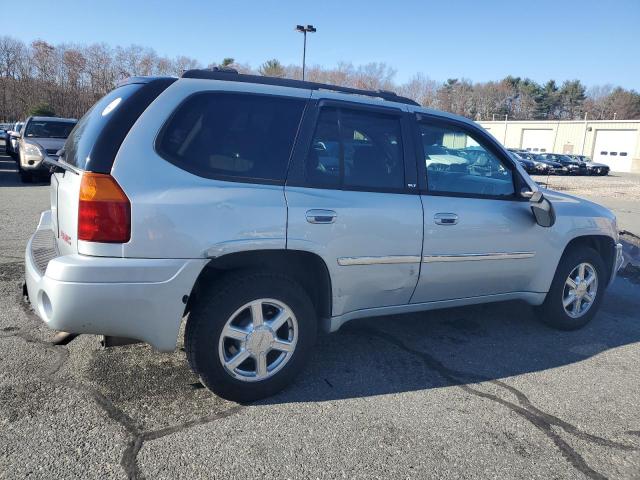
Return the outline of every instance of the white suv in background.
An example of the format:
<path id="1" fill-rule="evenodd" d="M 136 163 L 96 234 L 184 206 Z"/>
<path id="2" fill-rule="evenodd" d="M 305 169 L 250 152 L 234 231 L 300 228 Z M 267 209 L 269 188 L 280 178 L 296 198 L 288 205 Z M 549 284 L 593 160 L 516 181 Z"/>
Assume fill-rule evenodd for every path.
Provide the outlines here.
<path id="1" fill-rule="evenodd" d="M 190 364 L 206 386 L 225 398 L 248 401 L 273 394 L 288 384 L 308 358 L 318 330 L 334 331 L 350 319 L 506 300 L 522 300 L 537 308 L 541 320 L 560 329 L 583 327 L 594 315 L 621 261 L 615 216 L 601 206 L 563 194 L 541 190 L 493 137 L 468 119 L 426 109 L 393 93 L 365 91 L 307 82 L 237 74 L 232 71 L 191 70 L 179 78 L 132 78 L 101 99 L 75 126 L 58 161 L 52 160 L 51 209 L 43 213 L 36 231 L 26 247 L 26 286 L 34 309 L 50 327 L 64 331 L 139 339 L 162 351 L 174 350 L 181 321 L 186 318 L 185 346 Z"/>

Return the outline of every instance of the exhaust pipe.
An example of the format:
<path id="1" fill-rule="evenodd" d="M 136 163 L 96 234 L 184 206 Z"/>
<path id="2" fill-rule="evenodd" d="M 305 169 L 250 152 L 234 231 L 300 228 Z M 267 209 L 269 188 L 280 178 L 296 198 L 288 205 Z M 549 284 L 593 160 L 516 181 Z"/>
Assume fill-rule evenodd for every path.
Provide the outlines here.
<path id="1" fill-rule="evenodd" d="M 102 337 L 101 343 L 104 348 L 123 346 L 140 343 L 144 343 L 142 341 L 135 339 L 126 337 L 110 336 L 104 336 Z"/>

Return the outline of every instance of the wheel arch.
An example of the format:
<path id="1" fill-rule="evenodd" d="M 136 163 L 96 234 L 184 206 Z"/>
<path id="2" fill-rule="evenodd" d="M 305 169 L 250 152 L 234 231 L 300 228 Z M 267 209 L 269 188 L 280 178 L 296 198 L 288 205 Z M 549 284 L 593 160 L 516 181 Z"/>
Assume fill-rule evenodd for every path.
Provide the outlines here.
<path id="1" fill-rule="evenodd" d="M 597 251 L 602 259 L 606 269 L 606 279 L 611 278 L 612 270 L 615 261 L 616 249 L 616 243 L 614 239 L 608 235 L 590 234 L 588 235 L 583 235 L 572 238 L 567 244 L 564 249 L 560 260 L 569 252 L 578 247 L 582 246 L 591 248 Z"/>
<path id="2" fill-rule="evenodd" d="M 304 250 L 274 249 L 267 249 L 263 250 L 254 250 L 230 253 L 211 259 L 205 266 L 196 280 L 185 309 L 185 314 L 189 311 L 192 305 L 202 293 L 203 286 L 217 281 L 229 272 L 243 270 L 260 270 L 281 273 L 288 276 L 300 284 L 309 296 L 315 308 L 320 324 L 324 328 L 324 320 L 331 317 L 332 309 L 332 290 L 331 279 L 327 265 L 319 255 Z"/>

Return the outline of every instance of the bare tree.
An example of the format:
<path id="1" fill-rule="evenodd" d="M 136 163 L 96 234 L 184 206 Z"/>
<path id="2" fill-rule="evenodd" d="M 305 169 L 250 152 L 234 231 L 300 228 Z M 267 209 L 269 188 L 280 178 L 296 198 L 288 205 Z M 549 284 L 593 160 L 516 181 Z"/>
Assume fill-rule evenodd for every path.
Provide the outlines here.
<path id="1" fill-rule="evenodd" d="M 406 83 L 400 86 L 398 92 L 402 95 L 413 99 L 423 106 L 431 108 L 435 108 L 437 104 L 438 83 L 421 74 L 417 74 Z"/>
<path id="2" fill-rule="evenodd" d="M 414 99 L 422 105 L 455 113 L 479 120 L 485 120 L 506 115 L 514 119 L 569 119 L 581 117 L 585 112 L 592 119 L 611 119 L 615 114 L 618 119 L 640 119 L 640 93 L 609 85 L 594 87 L 587 91 L 579 80 L 564 82 L 560 88 L 553 79 L 541 85 L 529 79 L 509 76 L 501 80 L 475 83 L 465 79 L 450 79 L 443 83 L 436 82 L 419 73 L 400 86 L 394 80 L 396 70 L 384 63 L 376 62 L 363 65 L 342 62 L 331 68 L 315 65 L 308 67 L 307 78 L 311 81 L 375 90 L 392 90 Z M 0 121 L 23 119 L 29 110 L 45 103 L 59 115 L 79 117 L 97 100 L 115 87 L 120 80 L 132 75 L 181 75 L 185 70 L 202 67 L 197 60 L 184 56 L 172 58 L 160 56 L 152 49 L 137 45 L 111 47 L 102 43 L 86 45 L 53 45 L 43 40 L 37 40 L 29 45 L 7 36 L 0 36 Z M 266 61 L 256 72 L 249 64 L 240 63 L 229 56 L 210 66 L 229 66 L 241 72 L 299 79 L 302 73 L 299 65 L 284 66 L 276 59 Z"/>

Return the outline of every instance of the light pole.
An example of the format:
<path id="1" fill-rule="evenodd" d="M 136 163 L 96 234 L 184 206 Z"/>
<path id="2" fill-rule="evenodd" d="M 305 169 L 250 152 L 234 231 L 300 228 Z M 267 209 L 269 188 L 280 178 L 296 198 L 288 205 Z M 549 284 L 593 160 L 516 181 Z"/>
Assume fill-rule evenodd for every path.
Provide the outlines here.
<path id="1" fill-rule="evenodd" d="M 302 79 L 304 82 L 305 76 L 305 71 L 306 51 L 306 41 L 307 33 L 312 33 L 316 32 L 316 28 L 312 25 L 307 25 L 306 27 L 302 25 L 297 25 L 295 30 L 299 32 L 304 34 L 303 58 L 302 67 Z"/>

